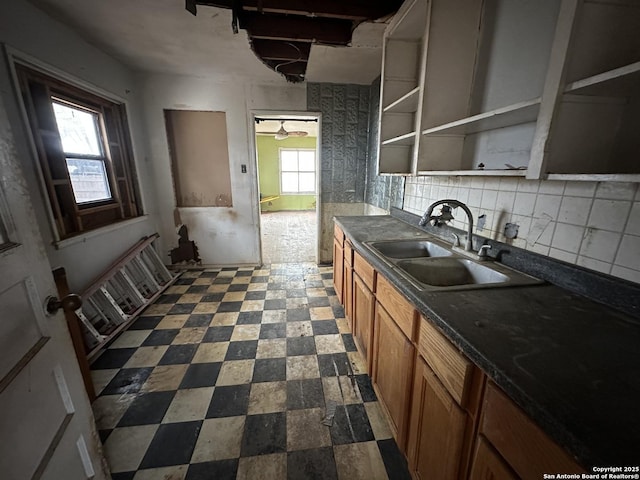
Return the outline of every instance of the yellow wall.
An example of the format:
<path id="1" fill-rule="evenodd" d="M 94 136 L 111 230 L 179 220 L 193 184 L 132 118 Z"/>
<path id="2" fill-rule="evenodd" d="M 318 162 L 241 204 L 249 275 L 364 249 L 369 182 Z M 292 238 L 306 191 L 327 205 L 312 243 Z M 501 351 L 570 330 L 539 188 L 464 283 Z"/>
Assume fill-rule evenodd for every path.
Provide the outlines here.
<path id="1" fill-rule="evenodd" d="M 315 210 L 316 204 L 316 195 L 280 195 L 280 173 L 279 148 L 295 148 L 316 149 L 316 137 L 294 137 L 276 141 L 273 136 L 257 135 L 257 157 L 258 161 L 260 194 L 262 198 L 275 195 L 280 198 L 261 204 L 261 211 L 306 210 Z"/>

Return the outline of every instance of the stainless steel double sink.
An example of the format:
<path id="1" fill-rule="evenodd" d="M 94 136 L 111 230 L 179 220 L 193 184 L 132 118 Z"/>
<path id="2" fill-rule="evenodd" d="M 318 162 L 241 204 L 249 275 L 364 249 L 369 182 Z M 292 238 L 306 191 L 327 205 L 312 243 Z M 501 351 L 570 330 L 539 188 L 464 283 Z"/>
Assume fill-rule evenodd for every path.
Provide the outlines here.
<path id="1" fill-rule="evenodd" d="M 462 290 L 539 284 L 543 282 L 538 279 L 517 271 L 495 262 L 472 260 L 454 252 L 443 243 L 431 238 L 410 239 L 364 242 L 365 246 L 375 255 L 406 280 L 421 290 Z"/>

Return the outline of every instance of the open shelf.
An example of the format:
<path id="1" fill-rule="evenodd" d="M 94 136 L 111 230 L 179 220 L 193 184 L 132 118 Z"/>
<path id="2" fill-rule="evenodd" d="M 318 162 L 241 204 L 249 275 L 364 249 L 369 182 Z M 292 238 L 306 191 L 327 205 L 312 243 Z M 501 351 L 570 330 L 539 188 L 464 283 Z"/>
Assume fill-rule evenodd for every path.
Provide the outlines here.
<path id="1" fill-rule="evenodd" d="M 425 37 L 428 25 L 428 15 L 430 4 L 428 0 L 406 0 L 386 28 L 383 40 L 383 54 L 382 59 L 379 138 L 380 146 L 377 168 L 377 174 L 411 174 L 417 146 L 418 134 L 420 130 L 419 113 L 424 71 Z"/>
<path id="2" fill-rule="evenodd" d="M 421 134 L 425 135 L 435 134 L 442 135 L 466 135 L 536 121 L 540 104 L 540 97 L 535 99 L 500 108 L 490 111 L 424 130 Z"/>
<path id="3" fill-rule="evenodd" d="M 382 141 L 382 146 L 393 145 L 401 145 L 410 146 L 414 144 L 415 140 L 416 132 L 412 132 L 398 136 Z"/>
<path id="4" fill-rule="evenodd" d="M 382 145 L 380 149 L 380 155 L 378 168 L 379 174 L 392 174 L 405 175 L 410 171 L 413 145 L 389 144 L 391 145 Z"/>
<path id="5" fill-rule="evenodd" d="M 574 94 L 594 96 L 606 96 L 615 94 L 615 96 L 626 96 L 638 89 L 640 82 L 640 61 L 621 67 L 570 83 L 566 86 L 564 92 Z"/>
<path id="6" fill-rule="evenodd" d="M 383 108 L 383 112 L 396 113 L 413 113 L 417 111 L 419 98 L 420 89 L 419 85 L 404 95 Z"/>
<path id="7" fill-rule="evenodd" d="M 488 170 L 459 170 L 443 171 L 445 170 L 437 171 L 418 171 L 418 175 L 441 176 L 502 176 L 525 177 L 527 172 L 527 169 L 509 169 L 499 170 L 492 169 Z"/>
<path id="8" fill-rule="evenodd" d="M 483 0 L 407 0 L 385 32 L 380 107 L 380 147 L 379 172 L 386 174 L 525 177 L 533 179 L 637 182 L 640 178 L 637 154 L 640 149 L 640 43 L 640 0 Z M 523 169 L 507 169 L 509 164 Z"/>
<path id="9" fill-rule="evenodd" d="M 548 180 L 580 181 L 598 181 L 617 182 L 640 183 L 640 174 L 548 174 L 546 178 Z"/>

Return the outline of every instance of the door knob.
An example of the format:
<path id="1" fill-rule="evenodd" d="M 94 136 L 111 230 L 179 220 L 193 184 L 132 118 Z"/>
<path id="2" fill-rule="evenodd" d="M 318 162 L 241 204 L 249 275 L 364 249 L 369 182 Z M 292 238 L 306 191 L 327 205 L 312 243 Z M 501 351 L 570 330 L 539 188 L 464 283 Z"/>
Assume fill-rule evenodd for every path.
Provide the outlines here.
<path id="1" fill-rule="evenodd" d="M 74 311 L 80 308 L 82 304 L 82 299 L 80 295 L 74 294 L 70 294 L 60 299 L 54 296 L 49 296 L 46 301 L 46 309 L 49 314 L 54 314 L 61 308 L 66 312 L 70 311 Z"/>

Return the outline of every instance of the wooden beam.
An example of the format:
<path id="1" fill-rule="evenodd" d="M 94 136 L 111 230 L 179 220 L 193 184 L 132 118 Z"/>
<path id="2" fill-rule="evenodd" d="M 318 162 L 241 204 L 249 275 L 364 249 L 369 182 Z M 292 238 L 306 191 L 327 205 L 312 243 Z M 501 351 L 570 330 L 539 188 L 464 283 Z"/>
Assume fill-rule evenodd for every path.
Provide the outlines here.
<path id="1" fill-rule="evenodd" d="M 377 19 L 395 13 L 402 3 L 402 0 L 319 0 L 243 0 L 242 5 L 244 11 L 250 11 L 266 13 L 309 16 L 314 17 L 331 18 L 360 21 Z M 196 0 L 196 4 L 224 8 L 231 8 L 235 0 Z"/>
<path id="2" fill-rule="evenodd" d="M 334 45 L 346 45 L 350 43 L 353 23 L 346 20 L 266 15 L 254 13 L 244 13 L 240 18 L 240 28 L 246 29 L 251 37 L 261 39 L 293 41 L 310 42 Z"/>
<path id="3" fill-rule="evenodd" d="M 298 42 L 287 42 L 271 40 L 264 40 L 256 39 L 252 41 L 252 47 L 255 53 L 264 60 L 271 60 L 286 61 L 290 60 L 307 61 L 310 53 L 310 43 Z"/>

